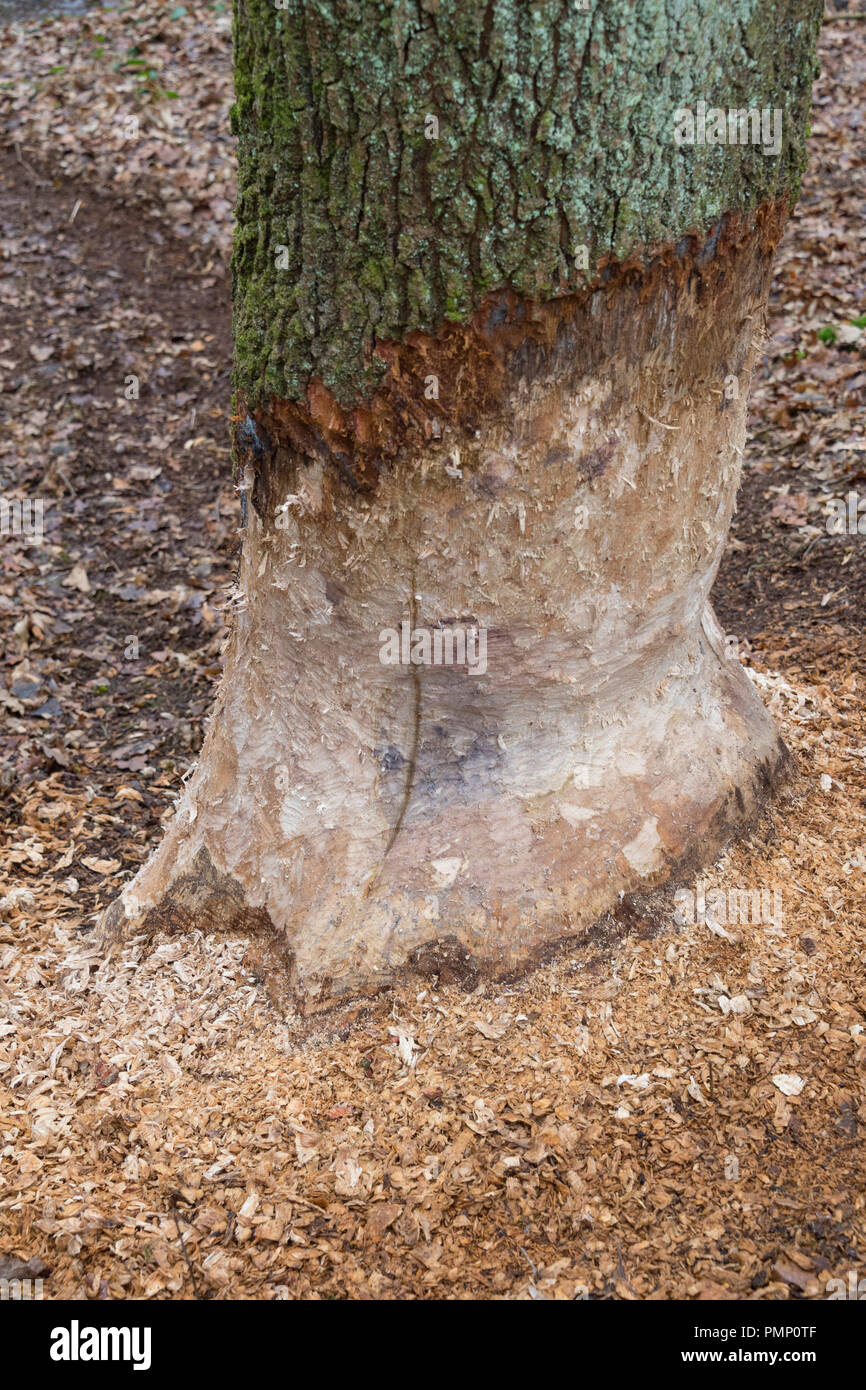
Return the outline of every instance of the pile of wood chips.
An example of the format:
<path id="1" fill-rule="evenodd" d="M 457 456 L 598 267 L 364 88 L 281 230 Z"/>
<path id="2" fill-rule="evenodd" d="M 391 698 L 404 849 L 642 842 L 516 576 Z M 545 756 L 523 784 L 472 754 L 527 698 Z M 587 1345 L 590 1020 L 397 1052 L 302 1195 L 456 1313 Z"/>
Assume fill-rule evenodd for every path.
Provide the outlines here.
<path id="1" fill-rule="evenodd" d="M 822 1297 L 828 1280 L 864 1270 L 864 982 L 862 929 L 866 740 L 860 675 L 843 676 L 816 688 L 766 670 L 756 676 L 804 770 L 794 799 L 780 805 L 750 844 L 739 844 L 704 877 L 709 886 L 780 888 L 784 912 L 779 923 L 671 925 L 657 937 L 629 934 L 612 948 L 582 947 L 511 988 L 483 985 L 472 995 L 411 985 L 350 1011 L 310 1036 L 277 1015 L 240 964 L 245 943 L 189 936 L 131 945 L 108 963 L 92 949 L 72 902 L 43 880 L 20 835 L 21 875 L 12 868 L 0 919 L 0 1252 L 46 1263 L 49 1297 L 262 1297 L 755 1298 Z M 71 797 L 47 787 L 29 813 L 44 852 L 61 842 Z"/>

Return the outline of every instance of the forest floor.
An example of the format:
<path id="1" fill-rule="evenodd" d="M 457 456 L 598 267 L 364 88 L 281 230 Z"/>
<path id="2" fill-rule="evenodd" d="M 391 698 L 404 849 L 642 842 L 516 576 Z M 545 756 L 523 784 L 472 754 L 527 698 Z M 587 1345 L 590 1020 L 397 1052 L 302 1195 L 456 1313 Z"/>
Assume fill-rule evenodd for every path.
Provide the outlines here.
<path id="1" fill-rule="evenodd" d="M 866 202 L 862 116 L 855 103 L 866 84 L 866 24 L 826 26 L 807 181 L 780 255 L 738 512 L 713 599 L 796 758 L 799 778 L 757 831 L 706 872 L 707 886 L 780 889 L 785 913 L 774 923 L 635 929 L 588 943 L 512 987 L 396 989 L 308 1038 L 275 1011 L 242 962 L 244 942 L 193 936 L 130 944 L 110 962 L 93 948 L 93 922 L 149 851 L 198 746 L 216 680 L 239 538 L 228 451 L 229 288 L 226 270 L 233 172 L 228 126 L 230 42 L 223 0 L 190 13 L 144 0 L 134 10 L 0 29 L 0 388 L 6 423 L 0 447 L 0 495 L 45 498 L 44 541 L 0 541 L 0 1277 L 24 1262 L 52 1298 L 821 1298 L 832 1279 L 866 1278 L 864 891 L 866 868 L 866 535 L 827 533 L 827 499 L 866 494 L 862 269 Z"/>

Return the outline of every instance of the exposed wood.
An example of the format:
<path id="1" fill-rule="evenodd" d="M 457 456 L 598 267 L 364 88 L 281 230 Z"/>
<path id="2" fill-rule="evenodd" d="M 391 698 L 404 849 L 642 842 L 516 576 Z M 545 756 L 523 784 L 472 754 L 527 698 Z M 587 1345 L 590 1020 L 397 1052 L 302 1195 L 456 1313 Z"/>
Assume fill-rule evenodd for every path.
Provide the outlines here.
<path id="1" fill-rule="evenodd" d="M 247 516 L 238 608 L 221 695 L 201 759 L 163 844 L 105 920 L 110 934 L 193 925 L 274 933 L 293 1000 L 304 1013 L 331 1005 L 346 993 L 376 990 L 445 942 L 455 942 L 474 970 L 501 976 L 527 967 L 563 938 L 580 936 L 622 893 L 659 882 L 711 857 L 784 777 L 787 755 L 740 665 L 729 660 L 707 601 L 733 506 L 744 439 L 745 404 L 774 248 L 786 210 L 781 204 L 666 250 L 645 266 L 615 268 L 604 286 L 545 306 L 495 296 L 468 326 L 402 347 L 361 428 L 332 403 L 298 438 L 297 415 L 274 406 L 243 427 Z M 382 660 L 383 637 L 405 624 L 408 631 L 484 633 L 484 666 Z M 415 420 L 396 430 L 405 382 L 431 366 L 454 387 L 447 440 L 428 439 Z M 380 419 L 391 454 L 369 452 L 370 422 Z"/>

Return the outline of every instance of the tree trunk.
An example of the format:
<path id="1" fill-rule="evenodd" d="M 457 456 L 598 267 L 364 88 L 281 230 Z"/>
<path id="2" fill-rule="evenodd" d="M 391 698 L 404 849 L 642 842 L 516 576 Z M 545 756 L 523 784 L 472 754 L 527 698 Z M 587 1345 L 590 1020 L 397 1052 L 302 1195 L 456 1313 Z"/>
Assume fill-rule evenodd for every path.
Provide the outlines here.
<path id="1" fill-rule="evenodd" d="M 465 980 L 521 970 L 559 940 L 581 934 L 625 893 L 665 881 L 712 857 L 785 772 L 786 752 L 743 670 L 728 654 L 708 601 L 733 509 L 744 442 L 746 396 L 767 298 L 772 257 L 801 175 L 821 1 L 593 0 L 588 4 L 491 0 L 236 0 L 235 33 L 240 180 L 235 257 L 235 446 L 245 517 L 239 591 L 223 682 L 198 766 L 162 844 L 106 916 L 106 930 L 208 927 L 260 937 L 266 972 L 305 1013 L 383 985 L 407 968 Z"/>

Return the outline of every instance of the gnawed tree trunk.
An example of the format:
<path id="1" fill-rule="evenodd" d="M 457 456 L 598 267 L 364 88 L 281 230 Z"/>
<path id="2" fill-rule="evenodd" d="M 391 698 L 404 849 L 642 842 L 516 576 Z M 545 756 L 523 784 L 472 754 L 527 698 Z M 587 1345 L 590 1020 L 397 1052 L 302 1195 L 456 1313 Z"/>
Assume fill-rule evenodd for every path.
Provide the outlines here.
<path id="1" fill-rule="evenodd" d="M 237 1 L 235 37 L 240 183 L 235 261 L 237 462 L 246 504 L 238 603 L 221 691 L 200 760 L 161 846 L 105 917 L 108 931 L 196 926 L 254 933 L 266 944 L 266 967 L 306 1012 L 385 983 L 406 967 L 467 978 L 522 969 L 554 941 L 581 933 L 623 894 L 711 858 L 782 775 L 787 754 L 742 668 L 729 659 L 707 600 L 732 514 L 745 433 L 745 402 L 767 296 L 772 256 L 800 177 L 821 1 L 593 0 L 590 6 L 510 0 L 333 0 Z M 734 111 L 730 130 L 760 143 L 699 143 L 722 130 L 712 108 Z"/>

